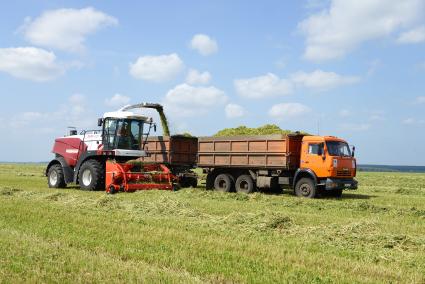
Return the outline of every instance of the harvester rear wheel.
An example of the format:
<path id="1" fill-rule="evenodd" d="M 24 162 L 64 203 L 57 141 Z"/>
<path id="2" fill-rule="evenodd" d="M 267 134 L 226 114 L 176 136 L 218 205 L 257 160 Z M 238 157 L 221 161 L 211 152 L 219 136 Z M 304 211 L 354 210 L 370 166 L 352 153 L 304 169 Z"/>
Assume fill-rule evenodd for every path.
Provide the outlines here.
<path id="1" fill-rule="evenodd" d="M 66 186 L 63 169 L 61 165 L 59 164 L 54 164 L 49 168 L 47 176 L 48 180 L 48 186 L 51 188 L 65 188 Z"/>
<path id="2" fill-rule="evenodd" d="M 104 167 L 101 162 L 91 159 L 93 160 L 88 160 L 84 162 L 80 168 L 79 173 L 79 177 L 78 175 L 80 187 L 85 190 L 99 190 L 104 189 L 105 173 Z"/>
<path id="3" fill-rule="evenodd" d="M 230 175 L 226 174 L 220 174 L 215 178 L 214 185 L 214 189 L 217 191 L 225 192 L 229 192 L 232 190 L 233 184 L 233 180 L 232 180 Z"/>

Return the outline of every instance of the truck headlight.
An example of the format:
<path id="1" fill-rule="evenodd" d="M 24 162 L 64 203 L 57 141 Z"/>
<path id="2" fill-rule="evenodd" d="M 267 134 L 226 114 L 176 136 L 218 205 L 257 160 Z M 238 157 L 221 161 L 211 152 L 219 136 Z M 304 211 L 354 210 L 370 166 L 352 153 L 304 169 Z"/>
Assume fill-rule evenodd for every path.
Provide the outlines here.
<path id="1" fill-rule="evenodd" d="M 337 159 L 333 159 L 333 167 L 336 168 L 338 167 L 338 160 Z"/>

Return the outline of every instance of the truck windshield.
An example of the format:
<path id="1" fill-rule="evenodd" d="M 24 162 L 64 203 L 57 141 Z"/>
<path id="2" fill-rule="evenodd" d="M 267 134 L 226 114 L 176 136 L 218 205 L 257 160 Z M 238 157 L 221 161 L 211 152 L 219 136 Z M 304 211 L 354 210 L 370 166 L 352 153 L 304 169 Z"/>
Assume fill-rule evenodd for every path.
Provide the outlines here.
<path id="1" fill-rule="evenodd" d="M 347 143 L 338 141 L 327 141 L 326 143 L 328 152 L 330 156 L 351 156 L 351 152 L 349 147 Z"/>

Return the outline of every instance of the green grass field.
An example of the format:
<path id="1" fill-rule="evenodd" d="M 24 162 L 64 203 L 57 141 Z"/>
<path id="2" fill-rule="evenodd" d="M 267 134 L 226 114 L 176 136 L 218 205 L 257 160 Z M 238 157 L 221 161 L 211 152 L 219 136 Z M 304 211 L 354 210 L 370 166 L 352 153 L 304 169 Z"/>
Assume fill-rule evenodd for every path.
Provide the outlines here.
<path id="1" fill-rule="evenodd" d="M 359 190 L 345 193 L 342 199 L 301 199 L 287 193 L 281 195 L 221 193 L 206 190 L 202 188 L 181 190 L 176 192 L 148 191 L 107 195 L 103 192 L 85 192 L 74 187 L 58 190 L 48 189 L 42 165 L 17 165 L 1 164 L 0 169 L 0 282 L 173 282 L 186 283 L 209 282 L 238 282 L 269 283 L 274 282 L 311 283 L 396 282 L 425 283 L 425 175 L 396 173 L 359 173 Z"/>

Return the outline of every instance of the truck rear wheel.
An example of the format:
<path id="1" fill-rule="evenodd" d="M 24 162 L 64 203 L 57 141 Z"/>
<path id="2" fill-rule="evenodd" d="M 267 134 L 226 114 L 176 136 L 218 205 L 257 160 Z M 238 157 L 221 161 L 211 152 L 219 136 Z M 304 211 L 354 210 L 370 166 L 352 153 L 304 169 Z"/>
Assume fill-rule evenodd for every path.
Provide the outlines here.
<path id="1" fill-rule="evenodd" d="M 217 191 L 226 192 L 230 192 L 233 186 L 233 181 L 230 175 L 226 174 L 220 174 L 215 178 L 214 185 L 214 189 Z"/>
<path id="2" fill-rule="evenodd" d="M 65 188 L 66 186 L 63 169 L 61 165 L 59 164 L 53 164 L 49 169 L 47 174 L 48 184 L 49 188 Z"/>
<path id="3" fill-rule="evenodd" d="M 308 178 L 302 178 L 296 183 L 295 190 L 295 194 L 300 197 L 313 198 L 316 196 L 316 192 L 317 192 L 316 188 L 312 179 Z"/>
<path id="4" fill-rule="evenodd" d="M 80 187 L 85 190 L 97 190 L 104 189 L 104 167 L 99 161 L 95 160 L 89 160 L 84 162 L 80 168 L 78 177 L 79 181 Z"/>
<path id="5" fill-rule="evenodd" d="M 250 175 L 242 175 L 238 177 L 235 184 L 236 191 L 242 193 L 251 193 L 255 191 L 255 187 L 254 182 Z"/>

